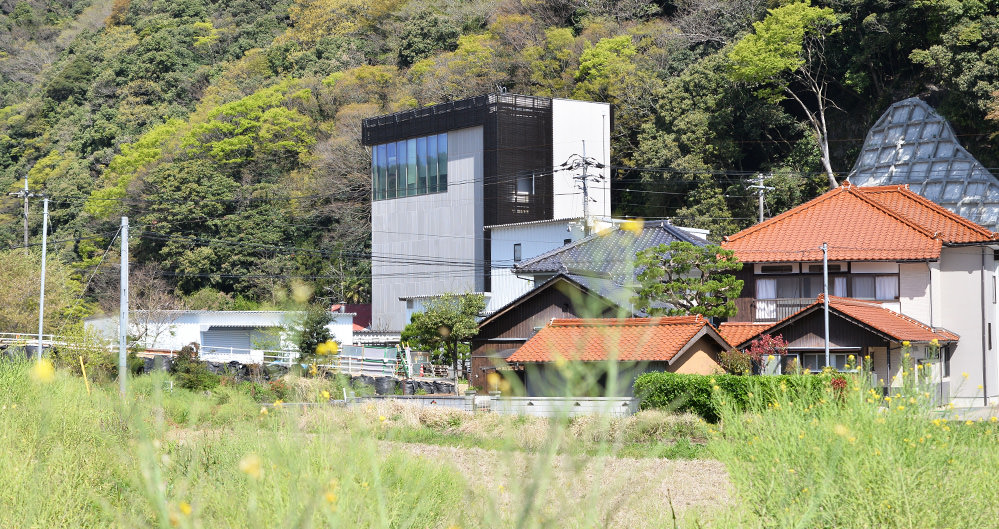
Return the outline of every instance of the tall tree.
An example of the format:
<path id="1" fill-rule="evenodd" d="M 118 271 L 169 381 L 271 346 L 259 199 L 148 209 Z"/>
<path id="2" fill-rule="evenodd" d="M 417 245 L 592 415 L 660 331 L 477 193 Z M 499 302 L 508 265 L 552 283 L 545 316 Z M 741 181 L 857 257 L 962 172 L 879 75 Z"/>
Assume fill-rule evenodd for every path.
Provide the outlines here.
<path id="1" fill-rule="evenodd" d="M 725 272 L 741 270 L 743 264 L 737 260 L 731 250 L 726 250 L 716 245 L 697 246 L 687 242 L 678 241 L 640 251 L 636 255 L 635 267 L 641 271 L 637 277 L 641 287 L 633 300 L 635 307 L 652 315 L 674 315 L 699 314 L 708 317 L 733 317 L 736 313 L 735 299 L 741 292 L 744 282 Z"/>
<path id="2" fill-rule="evenodd" d="M 754 23 L 754 33 L 745 36 L 730 49 L 729 56 L 733 63 L 733 75 L 736 80 L 758 86 L 757 95 L 776 102 L 789 97 L 795 101 L 805 114 L 812 128 L 821 153 L 821 157 L 831 188 L 838 185 L 831 163 L 827 115 L 830 109 L 838 108 L 828 94 L 829 89 L 827 56 L 825 46 L 828 35 L 837 30 L 839 22 L 832 9 L 811 6 L 808 0 L 771 9 L 762 21 Z M 798 92 L 802 87 L 807 96 Z"/>
<path id="3" fill-rule="evenodd" d="M 469 340 L 478 333 L 477 317 L 485 308 L 484 295 L 468 293 L 463 295 L 445 294 L 427 302 L 425 311 L 413 314 L 411 321 L 402 332 L 402 340 L 435 350 L 443 349 L 445 353 L 444 358 L 451 363 L 456 373 L 458 368 L 458 344 Z"/>

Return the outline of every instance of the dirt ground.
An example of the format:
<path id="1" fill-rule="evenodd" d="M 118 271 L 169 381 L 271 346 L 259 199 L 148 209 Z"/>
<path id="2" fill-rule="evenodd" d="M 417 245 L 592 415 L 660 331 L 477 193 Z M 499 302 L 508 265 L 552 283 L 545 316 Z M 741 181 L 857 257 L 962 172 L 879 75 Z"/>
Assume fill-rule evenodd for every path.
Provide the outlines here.
<path id="1" fill-rule="evenodd" d="M 630 458 L 554 456 L 549 463 L 544 455 L 521 452 L 500 452 L 482 449 L 403 443 L 387 443 L 392 450 L 399 450 L 445 465 L 453 465 L 476 489 L 475 497 L 484 503 L 481 507 L 494 510 L 499 520 L 515 520 L 527 498 L 537 498 L 540 515 L 553 520 L 576 520 L 579 525 L 629 528 L 670 526 L 674 512 L 681 519 L 693 516 L 711 518 L 711 511 L 731 505 L 731 486 L 727 472 L 721 462 L 705 460 L 634 459 Z M 530 489 L 535 485 L 542 486 L 537 492 Z"/>

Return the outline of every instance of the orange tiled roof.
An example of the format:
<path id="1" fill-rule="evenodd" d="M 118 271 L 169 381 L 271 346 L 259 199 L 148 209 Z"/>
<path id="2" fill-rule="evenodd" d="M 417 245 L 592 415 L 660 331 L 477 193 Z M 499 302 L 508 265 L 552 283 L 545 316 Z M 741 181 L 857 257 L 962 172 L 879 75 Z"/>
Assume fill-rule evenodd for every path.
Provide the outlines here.
<path id="1" fill-rule="evenodd" d="M 927 342 L 936 339 L 942 342 L 957 341 L 960 336 L 943 329 L 935 329 L 910 317 L 886 308 L 877 302 L 830 296 L 830 311 L 836 311 L 898 341 Z M 785 325 L 789 321 L 806 312 L 821 308 L 823 302 L 821 293 L 815 302 L 781 321 L 771 324 L 722 323 L 720 331 L 729 343 L 738 346 L 761 334 Z M 756 334 L 750 334 L 749 325 L 760 326 L 754 328 Z"/>
<path id="2" fill-rule="evenodd" d="M 764 323 L 758 322 L 724 322 L 719 325 L 718 330 L 722 337 L 729 343 L 733 345 L 739 345 L 756 336 L 764 332 L 775 324 L 768 322 Z"/>
<path id="3" fill-rule="evenodd" d="M 873 302 L 830 296 L 830 307 L 899 341 L 928 342 L 934 339 L 941 341 L 956 341 L 959 337 L 954 333 L 940 329 L 935 330 L 921 322 L 912 318 L 886 308 L 879 303 Z M 816 304 L 821 304 L 821 295 Z"/>
<path id="4" fill-rule="evenodd" d="M 619 361 L 669 361 L 684 351 L 686 345 L 706 327 L 717 335 L 717 331 L 703 316 L 683 316 L 679 317 L 610 319 L 556 319 L 540 331 L 506 360 L 511 363 L 551 362 L 558 358 L 582 361 L 601 361 L 609 359 L 613 353 Z"/>
<path id="5" fill-rule="evenodd" d="M 821 243 L 829 243 L 829 260 L 854 261 L 894 261 L 939 259 L 942 244 L 957 244 L 996 241 L 998 235 L 908 190 L 907 186 L 859 187 L 845 184 L 795 208 L 726 238 L 722 246 L 733 251 L 744 262 L 818 261 L 822 259 Z"/>

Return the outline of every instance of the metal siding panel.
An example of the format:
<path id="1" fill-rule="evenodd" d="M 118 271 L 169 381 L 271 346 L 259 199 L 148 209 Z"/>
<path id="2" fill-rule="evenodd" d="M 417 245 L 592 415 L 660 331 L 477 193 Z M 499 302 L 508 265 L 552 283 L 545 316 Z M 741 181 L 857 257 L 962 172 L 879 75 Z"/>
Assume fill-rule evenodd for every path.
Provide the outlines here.
<path id="1" fill-rule="evenodd" d="M 226 352 L 231 348 L 238 352 L 248 352 L 252 349 L 251 334 L 252 328 L 228 327 L 212 327 L 202 333 L 202 350 L 206 352 L 209 350 L 217 350 Z"/>

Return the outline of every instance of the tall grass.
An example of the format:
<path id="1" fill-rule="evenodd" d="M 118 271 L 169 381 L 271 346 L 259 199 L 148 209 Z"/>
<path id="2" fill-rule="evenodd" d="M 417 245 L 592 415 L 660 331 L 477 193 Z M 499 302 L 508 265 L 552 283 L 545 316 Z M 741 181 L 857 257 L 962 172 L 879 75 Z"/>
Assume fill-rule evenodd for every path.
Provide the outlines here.
<path id="1" fill-rule="evenodd" d="M 820 404 L 793 402 L 784 393 L 766 403 L 756 396 L 755 413 L 739 413 L 732 406 L 724 407 L 722 421 L 709 448 L 726 465 L 739 493 L 740 507 L 716 522 L 722 526 L 745 527 L 925 528 L 992 527 L 999 525 L 999 435 L 995 421 L 961 421 L 954 417 L 933 418 L 930 394 L 914 386 L 882 399 L 878 392 L 862 384 L 868 377 L 849 378 L 846 389 L 841 394 L 830 388 Z"/>
<path id="2" fill-rule="evenodd" d="M 396 404 L 343 409 L 326 404 L 305 407 L 260 405 L 236 386 L 221 386 L 208 393 L 166 388 L 169 378 L 161 373 L 132 379 L 128 397 L 122 401 L 113 383 L 95 383 L 89 395 L 82 379 L 60 369 L 49 382 L 33 381 L 28 374 L 30 364 L 0 362 L 0 477 L 0 527 L 370 527 L 374 528 L 521 527 L 653 527 L 665 524 L 671 515 L 654 496 L 605 494 L 634 476 L 623 476 L 613 457 L 614 448 L 643 437 L 662 439 L 661 427 L 628 419 L 619 433 L 598 433 L 595 420 L 537 420 L 407 408 Z M 465 440 L 461 450 L 400 442 L 417 440 L 412 432 L 450 433 Z M 476 447 L 497 436 L 502 439 L 489 452 Z M 684 418 L 675 431 L 698 429 Z M 646 468 L 663 468 L 662 464 L 649 461 Z M 586 443 L 587 449 L 574 449 L 576 443 Z"/>

